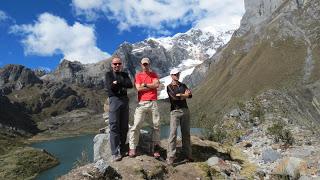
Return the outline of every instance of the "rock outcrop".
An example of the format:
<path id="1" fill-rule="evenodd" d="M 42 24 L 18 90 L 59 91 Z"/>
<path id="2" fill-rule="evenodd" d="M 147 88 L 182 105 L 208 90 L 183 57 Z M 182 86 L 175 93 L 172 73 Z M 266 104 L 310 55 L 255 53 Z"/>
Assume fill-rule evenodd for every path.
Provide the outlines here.
<path id="1" fill-rule="evenodd" d="M 195 162 L 187 162 L 180 158 L 174 164 L 174 166 L 168 166 L 164 160 L 166 156 L 166 152 L 165 147 L 167 147 L 166 141 L 161 141 L 162 150 L 161 151 L 162 158 L 156 159 L 144 153 L 140 153 L 140 155 L 134 158 L 124 157 L 120 162 L 112 162 L 102 163 L 99 160 L 96 162 L 73 170 L 67 174 L 61 177 L 61 179 L 113 179 L 172 179 L 184 179 L 223 178 L 221 179 L 230 178 L 244 178 L 249 177 L 242 172 L 255 173 L 249 170 L 251 166 L 247 164 L 241 155 L 236 153 L 238 151 L 229 148 L 220 144 L 209 141 L 202 140 L 197 137 L 192 137 L 192 148 L 195 160 Z M 213 164 L 206 160 L 214 158 L 214 157 L 218 159 L 217 163 Z M 178 155 L 181 148 L 181 142 L 179 139 L 178 144 Z M 99 168 L 104 170 L 104 172 L 99 171 Z"/>
<path id="2" fill-rule="evenodd" d="M 20 90 L 26 86 L 31 86 L 35 84 L 39 84 L 43 82 L 35 75 L 35 74 L 32 70 L 21 65 L 6 65 L 6 66 L 0 69 L 0 94 L 5 95 L 10 93 L 13 89 L 18 90 Z"/>
<path id="3" fill-rule="evenodd" d="M 104 78 L 105 72 L 106 72 L 110 70 L 110 62 L 107 60 L 102 61 L 95 64 L 82 64 L 79 62 L 72 62 L 67 60 L 63 60 L 59 65 L 57 69 L 51 73 L 49 73 L 41 77 L 41 79 L 48 81 L 60 82 L 68 84 L 73 84 L 77 85 L 81 87 L 92 88 L 96 88 L 100 89 L 105 87 L 104 82 L 105 76 Z"/>

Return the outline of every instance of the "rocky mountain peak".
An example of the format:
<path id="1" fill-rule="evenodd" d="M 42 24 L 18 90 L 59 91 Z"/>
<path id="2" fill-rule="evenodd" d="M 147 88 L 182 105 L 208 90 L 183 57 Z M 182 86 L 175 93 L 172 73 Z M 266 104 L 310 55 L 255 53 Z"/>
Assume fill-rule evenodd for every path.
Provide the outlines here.
<path id="1" fill-rule="evenodd" d="M 43 80 L 49 81 L 62 82 L 67 83 L 76 84 L 83 87 L 93 87 L 100 88 L 104 87 L 104 76 L 105 72 L 109 70 L 109 66 L 107 62 L 107 60 L 103 61 L 93 64 L 81 64 L 80 62 L 76 61 L 72 62 L 68 60 L 64 59 L 59 65 L 57 69 L 53 72 L 42 77 Z"/>
<path id="2" fill-rule="evenodd" d="M 303 7 L 309 1 L 307 0 L 244 0 L 245 10 L 246 10 L 244 15 L 241 21 L 241 23 L 240 27 L 238 31 L 240 34 L 238 35 L 243 35 L 250 31 L 251 30 L 258 31 L 259 27 L 262 23 L 270 21 L 274 19 L 280 14 L 293 11 Z"/>
<path id="3" fill-rule="evenodd" d="M 2 93 L 7 94 L 4 92 L 9 91 L 9 93 L 12 89 L 16 89 L 19 90 L 28 85 L 32 85 L 38 83 L 42 83 L 42 82 L 35 74 L 32 70 L 21 65 L 18 65 L 10 64 L 0 69 L 0 89 Z"/>
<path id="4" fill-rule="evenodd" d="M 55 73 L 61 75 L 63 77 L 71 77 L 75 75 L 78 72 L 82 70 L 83 70 L 84 65 L 77 61 L 74 61 L 72 62 L 65 59 L 59 64 L 59 65 L 57 69 L 56 68 Z"/>
<path id="5" fill-rule="evenodd" d="M 149 38 L 133 44 L 126 42 L 122 43 L 113 54 L 118 56 L 123 60 L 124 70 L 128 72 L 132 78 L 140 69 L 140 60 L 144 57 L 150 58 L 153 70 L 157 72 L 162 77 L 167 76 L 170 69 L 178 66 L 185 61 L 196 61 L 197 63 L 205 61 L 215 53 L 217 49 L 223 46 L 226 42 L 226 36 L 231 37 L 233 31 L 223 32 L 219 34 L 214 34 L 209 32 L 205 32 L 199 29 L 192 29 L 185 33 L 180 33 L 172 37 L 160 38 Z M 63 59 L 56 70 L 50 73 L 41 76 L 41 80 L 70 83 L 80 85 L 86 87 L 95 87 L 104 88 L 104 73 L 110 70 L 110 59 L 93 64 L 88 64 L 84 65 L 76 61 L 71 62 L 70 60 Z"/>

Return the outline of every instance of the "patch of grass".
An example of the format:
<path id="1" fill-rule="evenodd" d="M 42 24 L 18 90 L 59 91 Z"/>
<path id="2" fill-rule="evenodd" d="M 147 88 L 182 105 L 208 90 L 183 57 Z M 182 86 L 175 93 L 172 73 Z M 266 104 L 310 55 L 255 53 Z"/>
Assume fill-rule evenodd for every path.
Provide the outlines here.
<path id="1" fill-rule="evenodd" d="M 256 173 L 257 167 L 255 164 L 250 163 L 246 161 L 242 164 L 242 169 L 240 173 L 241 175 L 242 176 L 247 178 L 248 179 L 254 179 L 253 175 Z"/>
<path id="2" fill-rule="evenodd" d="M 150 170 L 151 171 L 147 173 L 149 178 L 147 179 L 163 179 L 163 177 L 167 172 L 166 168 L 162 165 L 161 164 L 157 164 Z"/>
<path id="3" fill-rule="evenodd" d="M 238 129 L 238 124 L 236 120 L 232 119 L 227 119 L 229 120 L 225 120 L 223 124 L 214 126 L 213 127 L 205 128 L 202 133 L 205 138 L 209 140 L 221 143 L 232 144 L 241 137 L 244 133 L 244 131 L 240 129 Z"/>
<path id="4" fill-rule="evenodd" d="M 23 143 L 21 138 L 17 137 L 10 137 L 10 136 L 5 134 L 1 134 L 1 131 L 0 133 L 0 156 L 3 155 L 4 155 L 17 148 L 23 146 Z"/>
<path id="5" fill-rule="evenodd" d="M 245 103 L 241 101 L 237 101 L 237 103 L 236 103 L 240 110 L 243 110 L 241 111 L 245 110 L 246 105 L 245 104 Z"/>
<path id="6" fill-rule="evenodd" d="M 253 106 L 254 106 L 252 110 L 251 109 L 251 114 L 252 118 L 258 117 L 259 119 L 263 119 L 265 113 L 264 113 L 263 109 L 258 101 L 259 100 L 253 99 Z"/>
<path id="7" fill-rule="evenodd" d="M 0 179 L 32 179 L 39 173 L 58 164 L 58 160 L 51 155 L 44 151 L 43 151 L 29 147 L 21 147 L 7 154 L 0 156 Z"/>
<path id="8" fill-rule="evenodd" d="M 210 167 L 206 162 L 202 162 L 204 163 L 198 163 L 197 166 L 203 171 L 205 179 L 224 179 L 224 178 L 221 174 L 220 172 L 215 169 Z"/>
<path id="9" fill-rule="evenodd" d="M 226 148 L 228 153 L 229 153 L 233 161 L 235 161 L 241 164 L 242 169 L 241 170 L 240 175 L 246 178 L 247 179 L 253 179 L 253 175 L 254 175 L 257 169 L 257 166 L 254 164 L 249 162 L 240 149 L 233 146 L 230 146 Z"/>
<path id="10" fill-rule="evenodd" d="M 294 138 L 290 130 L 286 129 L 285 127 L 285 123 L 281 122 L 276 122 L 278 123 L 275 123 L 269 127 L 267 129 L 267 133 L 273 136 L 275 142 L 279 142 L 281 141 L 286 145 L 292 145 L 294 142 Z"/>
<path id="11" fill-rule="evenodd" d="M 217 128 L 210 129 L 206 129 L 202 130 L 202 135 L 203 135 L 205 139 L 212 141 L 219 142 L 221 143 L 222 142 L 226 139 L 227 135 L 227 133 L 224 129 L 223 131 L 222 128 L 216 127 Z"/>

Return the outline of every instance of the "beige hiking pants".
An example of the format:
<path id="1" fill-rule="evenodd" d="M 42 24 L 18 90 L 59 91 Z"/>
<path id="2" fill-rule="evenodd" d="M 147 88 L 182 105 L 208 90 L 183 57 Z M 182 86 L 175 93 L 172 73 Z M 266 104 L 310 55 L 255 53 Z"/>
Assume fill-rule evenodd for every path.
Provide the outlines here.
<path id="1" fill-rule="evenodd" d="M 158 106 L 156 101 L 140 101 L 135 111 L 134 118 L 134 123 L 130 130 L 129 139 L 129 145 L 130 149 L 135 149 L 138 144 L 139 140 L 140 130 L 145 119 L 145 117 L 146 113 L 151 112 L 152 114 L 153 131 L 152 134 L 153 143 L 156 144 L 160 144 L 160 117 L 158 109 Z"/>

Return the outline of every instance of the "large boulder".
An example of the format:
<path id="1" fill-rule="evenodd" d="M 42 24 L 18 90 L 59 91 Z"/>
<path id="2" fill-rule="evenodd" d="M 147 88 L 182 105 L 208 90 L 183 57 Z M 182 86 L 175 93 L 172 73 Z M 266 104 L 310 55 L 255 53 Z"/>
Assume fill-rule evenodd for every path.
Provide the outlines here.
<path id="1" fill-rule="evenodd" d="M 102 159 L 106 161 L 106 162 L 110 162 L 112 157 L 111 149 L 110 146 L 109 133 L 102 133 L 104 134 L 99 134 L 95 136 L 93 140 L 94 144 L 94 162 L 96 162 Z"/>
<path id="2" fill-rule="evenodd" d="M 107 126 L 103 131 L 105 133 L 98 134 L 94 137 L 93 142 L 94 140 L 94 162 L 98 162 L 97 161 L 102 159 L 107 162 L 111 162 L 112 160 L 112 156 L 110 144 L 109 129 Z M 140 138 L 139 143 L 137 147 L 137 151 L 142 153 L 149 154 L 153 151 L 152 134 L 149 132 L 144 130 L 140 130 Z M 128 139 L 128 135 L 127 134 L 127 139 Z M 127 141 L 128 144 L 128 140 Z"/>

